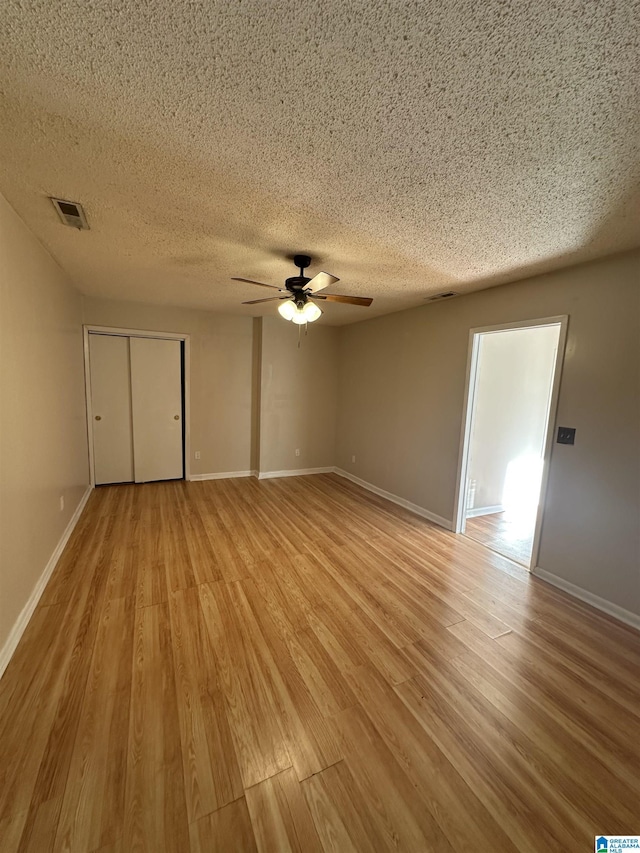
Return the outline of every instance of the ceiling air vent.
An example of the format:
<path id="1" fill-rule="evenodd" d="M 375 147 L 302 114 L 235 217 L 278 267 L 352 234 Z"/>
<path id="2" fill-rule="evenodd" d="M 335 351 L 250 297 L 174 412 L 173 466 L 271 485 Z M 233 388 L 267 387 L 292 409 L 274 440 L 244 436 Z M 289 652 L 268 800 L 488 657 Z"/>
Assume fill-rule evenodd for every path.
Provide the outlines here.
<path id="1" fill-rule="evenodd" d="M 443 292 L 426 298 L 427 302 L 437 301 L 447 299 L 459 295 L 455 292 L 451 291 L 446 291 L 448 292 Z"/>
<path id="2" fill-rule="evenodd" d="M 68 201 L 51 197 L 51 200 L 63 224 L 82 230 L 88 230 L 89 226 L 82 206 L 78 203 Z"/>

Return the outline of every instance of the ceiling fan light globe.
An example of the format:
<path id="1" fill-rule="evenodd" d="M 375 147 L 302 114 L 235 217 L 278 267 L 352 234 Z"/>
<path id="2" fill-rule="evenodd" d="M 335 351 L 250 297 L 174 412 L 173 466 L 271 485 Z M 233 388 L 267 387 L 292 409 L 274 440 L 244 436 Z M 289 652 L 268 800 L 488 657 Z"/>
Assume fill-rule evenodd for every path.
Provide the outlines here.
<path id="1" fill-rule="evenodd" d="M 292 301 L 288 300 L 282 303 L 278 308 L 279 314 L 286 320 L 292 320 L 297 311 L 295 304 Z"/>
<path id="2" fill-rule="evenodd" d="M 304 311 L 297 309 L 291 319 L 293 323 L 299 325 L 303 325 L 307 323 L 307 319 L 304 315 Z"/>
<path id="3" fill-rule="evenodd" d="M 305 319 L 305 322 L 313 322 L 321 316 L 322 312 L 316 304 L 310 301 L 307 301 L 302 310 L 302 313 Z"/>

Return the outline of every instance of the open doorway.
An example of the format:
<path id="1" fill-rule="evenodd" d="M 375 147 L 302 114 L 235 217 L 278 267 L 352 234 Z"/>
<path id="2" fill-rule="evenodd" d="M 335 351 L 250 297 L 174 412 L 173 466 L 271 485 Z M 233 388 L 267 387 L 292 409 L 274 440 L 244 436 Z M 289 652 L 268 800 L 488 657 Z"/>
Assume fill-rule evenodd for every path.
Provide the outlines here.
<path id="1" fill-rule="evenodd" d="M 526 323 L 472 330 L 471 335 L 465 424 L 462 443 L 457 501 L 456 530 L 528 568 L 535 564 L 542 516 L 542 510 L 566 331 L 566 317 L 558 317 Z"/>

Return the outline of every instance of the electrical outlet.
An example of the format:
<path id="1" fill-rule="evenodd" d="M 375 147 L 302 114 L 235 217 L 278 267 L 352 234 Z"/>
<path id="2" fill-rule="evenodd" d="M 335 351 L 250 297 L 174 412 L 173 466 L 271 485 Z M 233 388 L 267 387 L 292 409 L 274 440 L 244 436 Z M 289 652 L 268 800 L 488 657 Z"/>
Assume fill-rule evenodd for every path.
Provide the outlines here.
<path id="1" fill-rule="evenodd" d="M 351 459 L 352 463 L 355 463 L 356 461 L 356 456 L 354 455 L 353 454 Z"/>
<path id="2" fill-rule="evenodd" d="M 296 449 L 295 452 L 295 456 L 298 457 L 300 456 L 300 449 Z"/>
<path id="3" fill-rule="evenodd" d="M 60 511 L 63 511 L 64 509 L 64 497 L 62 494 L 59 499 L 59 507 Z"/>
<path id="4" fill-rule="evenodd" d="M 196 450 L 194 455 L 196 460 L 200 460 L 201 456 L 201 452 Z"/>

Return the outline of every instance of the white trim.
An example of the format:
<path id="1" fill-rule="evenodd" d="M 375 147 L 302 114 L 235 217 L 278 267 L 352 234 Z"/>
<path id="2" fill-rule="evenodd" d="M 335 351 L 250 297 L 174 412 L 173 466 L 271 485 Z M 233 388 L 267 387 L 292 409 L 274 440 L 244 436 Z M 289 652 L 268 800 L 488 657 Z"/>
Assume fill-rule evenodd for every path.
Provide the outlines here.
<path id="1" fill-rule="evenodd" d="M 466 518 L 473 518 L 493 514 L 504 512 L 504 506 L 500 505 L 493 505 L 495 506 L 490 506 L 475 508 L 466 511 L 465 514 Z"/>
<path id="2" fill-rule="evenodd" d="M 536 577 L 603 612 L 618 620 L 640 631 L 640 616 L 617 605 L 564 579 L 538 567 L 536 567 L 530 571 Z"/>
<path id="3" fill-rule="evenodd" d="M 378 487 L 340 468 L 333 468 L 334 473 L 351 481 L 363 488 L 376 494 L 448 530 L 452 530 L 452 522 L 426 509 L 403 498 Z"/>
<path id="4" fill-rule="evenodd" d="M 188 482 L 191 478 L 190 424 L 191 420 L 190 405 L 190 359 L 191 342 L 190 335 L 186 333 L 162 332 L 111 327 L 83 324 L 85 386 L 87 426 L 89 457 L 90 485 L 95 486 L 95 480 L 91 391 L 90 361 L 89 354 L 89 334 L 99 334 L 129 337 L 144 337 L 160 339 L 178 340 L 184 342 L 184 418 L 185 422 L 184 441 L 184 479 Z"/>
<path id="5" fill-rule="evenodd" d="M 558 341 L 552 386 L 548 409 L 546 434 L 543 449 L 543 466 L 538 507 L 534 532 L 529 570 L 537 565 L 539 555 L 550 468 L 554 442 L 554 437 L 560 389 L 566 345 L 568 328 L 568 315 L 564 315 L 560 320 L 560 332 Z"/>
<path id="6" fill-rule="evenodd" d="M 183 340 L 190 336 L 185 333 L 166 332 L 151 330 L 130 329 L 128 328 L 102 326 L 90 324 L 86 324 L 82 327 L 87 331 L 95 334 L 114 335 L 129 337 L 145 337 L 163 339 Z"/>
<path id="7" fill-rule="evenodd" d="M 516 321 L 479 327 L 473 327 L 470 331 L 471 334 L 478 334 L 505 331 L 520 330 L 518 329 L 545 327 L 553 325 L 559 325 L 568 318 L 568 315 L 556 315 L 549 317 Z"/>
<path id="8" fill-rule="evenodd" d="M 191 481 L 202 481 L 235 478 L 244 478 L 253 476 L 258 477 L 258 472 L 254 470 L 249 470 L 247 471 L 223 472 L 212 473 L 196 474 L 191 474 Z"/>
<path id="9" fill-rule="evenodd" d="M 55 548 L 23 609 L 19 615 L 11 630 L 3 647 L 0 651 L 0 678 L 4 672 L 34 612 L 59 559 L 80 517 L 90 495 L 93 490 L 93 486 L 89 485 L 79 502 L 69 522 Z"/>
<path id="10" fill-rule="evenodd" d="M 489 326 L 471 328 L 469 332 L 469 351 L 465 384 L 463 417 L 460 444 L 454 508 L 454 522 L 453 529 L 455 533 L 463 533 L 466 517 L 465 506 L 469 448 L 474 402 L 480 335 L 486 333 L 543 327 L 555 325 L 560 326 L 552 386 L 548 410 L 546 432 L 543 451 L 543 467 L 538 508 L 530 562 L 527 569 L 536 565 L 539 552 L 554 434 L 567 335 L 568 315 L 559 315 L 546 318 L 525 320 Z"/>
<path id="11" fill-rule="evenodd" d="M 459 445 L 458 465 L 455 491 L 453 523 L 452 528 L 456 535 L 463 532 L 465 524 L 465 512 L 467 500 L 467 481 L 469 462 L 468 448 L 471 440 L 472 418 L 474 408 L 478 362 L 479 340 L 474 329 L 469 331 L 468 360 L 464 390 L 462 428 Z"/>
<path id="12" fill-rule="evenodd" d="M 259 480 L 265 479 L 300 476 L 316 474 L 333 473 L 337 470 L 332 466 L 327 467 L 311 468 L 306 469 L 286 470 L 267 472 L 260 472 L 256 474 Z"/>

